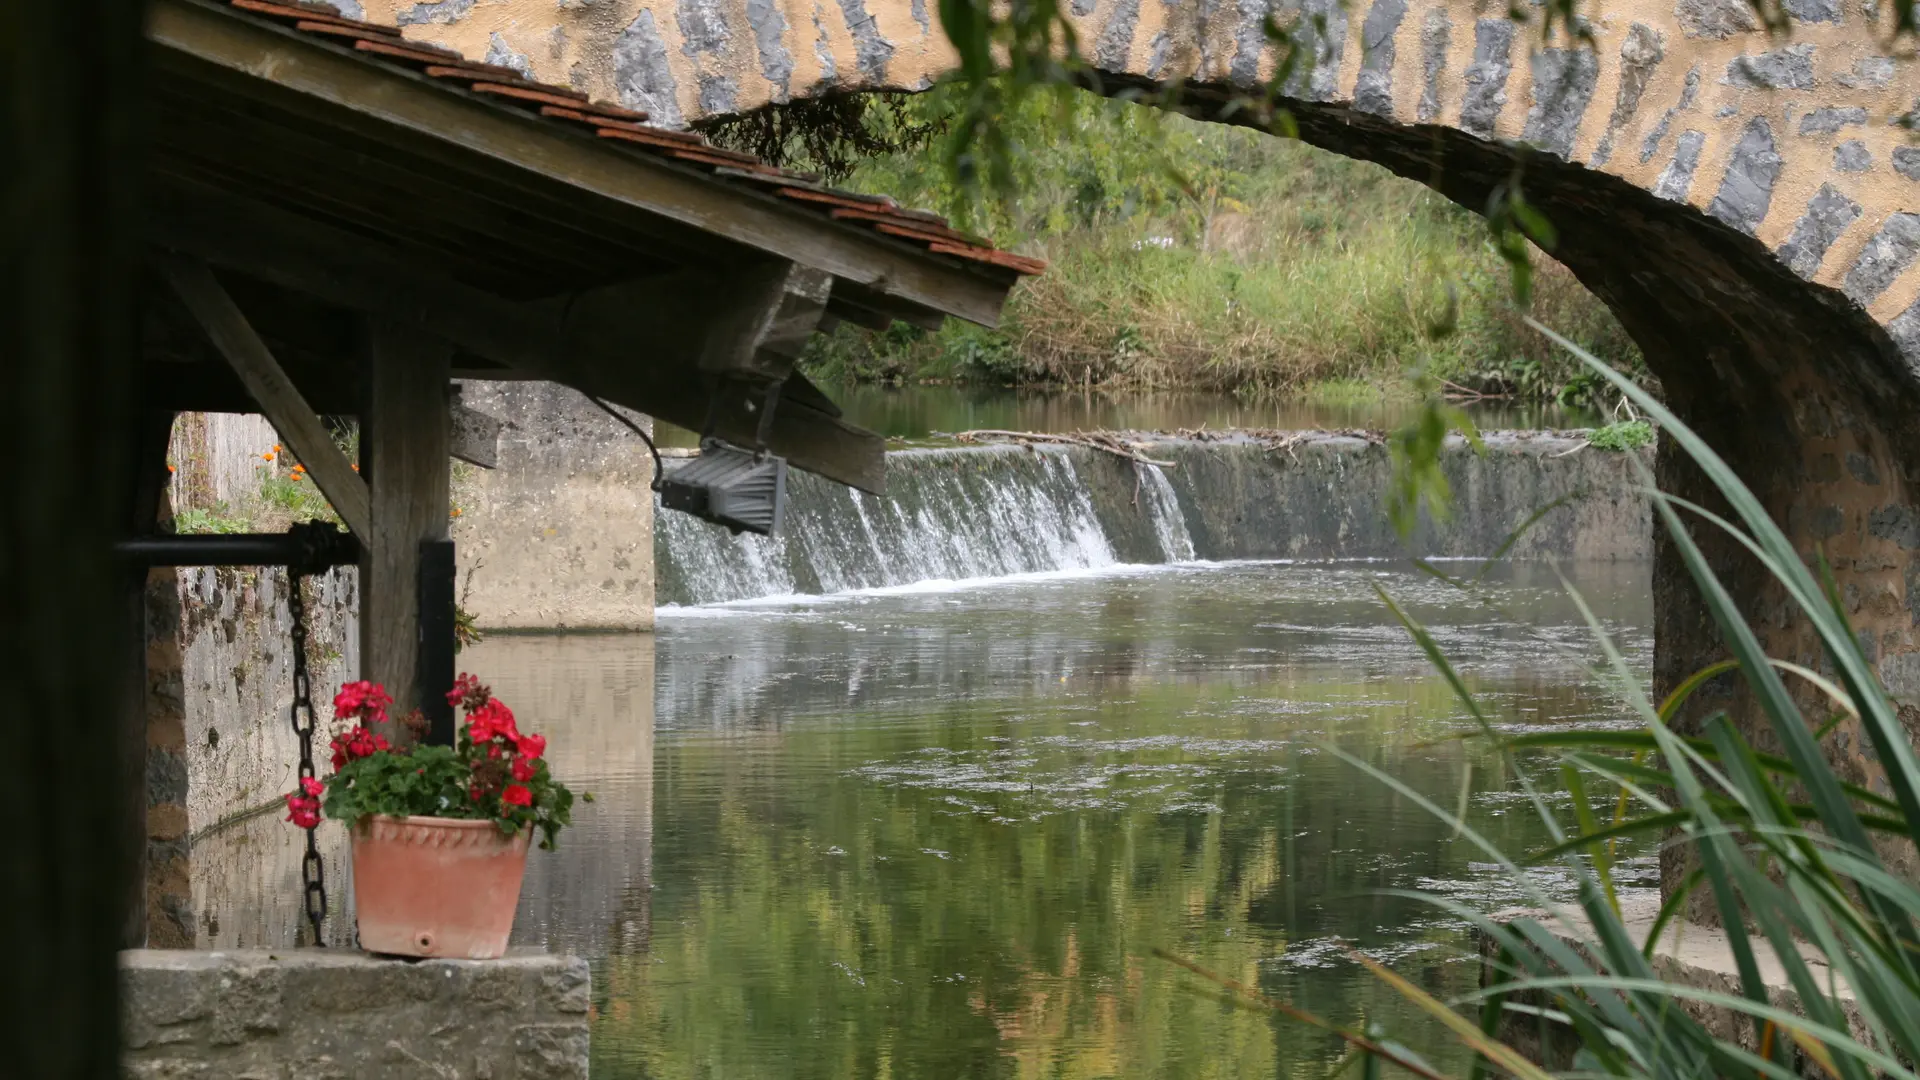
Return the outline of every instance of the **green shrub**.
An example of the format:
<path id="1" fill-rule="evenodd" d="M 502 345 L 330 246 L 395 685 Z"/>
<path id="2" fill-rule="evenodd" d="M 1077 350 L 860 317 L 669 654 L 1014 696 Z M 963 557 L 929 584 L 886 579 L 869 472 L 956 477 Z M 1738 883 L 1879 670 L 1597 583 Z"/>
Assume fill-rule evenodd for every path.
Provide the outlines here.
<path id="1" fill-rule="evenodd" d="M 957 380 L 1006 385 L 1082 385 L 1291 394 L 1329 380 L 1376 386 L 1394 383 L 1413 364 L 1474 390 L 1583 407 L 1610 404 L 1590 374 L 1526 330 L 1513 303 L 1508 269 L 1489 243 L 1486 222 L 1427 189 L 1366 164 L 1245 129 L 1202 123 L 1074 91 L 1031 97 L 1004 119 L 1016 147 L 1017 197 L 994 201 L 955 184 L 936 154 L 902 153 L 871 158 L 857 166 L 850 184 L 940 211 L 1004 244 L 1048 258 L 1050 270 L 1015 289 L 996 332 L 952 321 L 933 333 L 899 326 L 880 334 L 845 326 L 809 349 L 802 363 L 818 379 L 873 381 Z M 1563 268 L 1538 252 L 1531 310 L 1645 383 L 1639 355 L 1612 315 Z M 955 87 L 942 87 L 904 103 L 907 120 L 937 118 L 951 109 Z"/>
<path id="2" fill-rule="evenodd" d="M 1637 449 L 1651 444 L 1654 439 L 1654 429 L 1646 420 L 1635 419 L 1606 425 L 1591 432 L 1588 438 L 1589 444 L 1597 449 L 1617 452 Z"/>

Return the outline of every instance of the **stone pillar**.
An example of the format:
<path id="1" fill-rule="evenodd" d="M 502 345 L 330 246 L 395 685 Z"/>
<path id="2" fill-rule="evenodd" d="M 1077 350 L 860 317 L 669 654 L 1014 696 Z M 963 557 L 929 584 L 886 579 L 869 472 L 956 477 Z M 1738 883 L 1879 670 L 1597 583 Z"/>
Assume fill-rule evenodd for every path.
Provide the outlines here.
<path id="1" fill-rule="evenodd" d="M 176 570 L 157 567 L 148 574 L 146 599 L 147 837 L 146 917 L 148 946 L 159 948 L 191 947 L 195 935 L 189 855 L 188 775 L 180 597 Z"/>
<path id="2" fill-rule="evenodd" d="M 460 561 L 460 605 L 485 629 L 648 630 L 653 626 L 654 578 L 652 459 L 641 440 L 575 390 L 557 383 L 472 381 L 461 383 L 463 404 L 504 421 L 496 470 L 460 467 L 454 487 L 457 515 L 452 529 Z"/>

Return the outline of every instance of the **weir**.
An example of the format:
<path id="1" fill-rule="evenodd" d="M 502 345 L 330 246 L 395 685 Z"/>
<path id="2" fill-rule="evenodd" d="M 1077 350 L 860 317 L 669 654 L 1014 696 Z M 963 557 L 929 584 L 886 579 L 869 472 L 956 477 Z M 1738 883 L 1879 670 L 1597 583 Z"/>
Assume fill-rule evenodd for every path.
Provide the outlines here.
<path id="1" fill-rule="evenodd" d="M 824 594 L 1033 573 L 1197 560 L 1383 558 L 1421 556 L 1637 560 L 1651 557 L 1651 520 L 1627 455 L 1585 449 L 1578 435 L 1491 433 L 1481 454 L 1457 440 L 1446 451 L 1445 466 L 1457 503 L 1443 520 L 1424 514 L 1410 538 L 1400 538 L 1384 514 L 1393 467 L 1386 447 L 1366 437 L 1311 432 L 1280 443 L 1243 437 L 1207 441 L 1172 439 L 1147 444 L 1162 468 L 1075 446 L 1004 446 L 903 450 L 887 455 L 887 497 L 875 497 L 805 475 L 793 477 L 787 521 L 780 537 L 741 536 L 683 515 L 661 515 L 655 538 L 659 605 L 707 605 L 800 594 Z M 1545 513 L 1507 548 L 1510 534 L 1543 509 Z"/>

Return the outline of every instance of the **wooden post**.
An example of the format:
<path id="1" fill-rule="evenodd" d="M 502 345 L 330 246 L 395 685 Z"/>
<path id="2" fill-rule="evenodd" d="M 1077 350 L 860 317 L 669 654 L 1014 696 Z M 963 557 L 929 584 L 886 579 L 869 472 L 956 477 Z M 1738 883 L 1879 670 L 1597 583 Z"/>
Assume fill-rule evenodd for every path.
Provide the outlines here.
<path id="1" fill-rule="evenodd" d="M 74 0 L 58 4 L 10 4 L 0 18 L 0 71 L 5 71 L 7 107 L 0 110 L 0 279 L 0 397 L 9 415 L 0 428 L 0 459 L 11 467 L 6 510 L 0 513 L 0 656 L 7 657 L 7 752 L 14 767 L 0 790 L 0 818 L 14 825 L 0 851 L 0 921 L 10 928 L 8 1009 L 0 1010 L 0 1043 L 9 1080 L 88 1080 L 122 1076 L 116 953 L 131 865 L 122 813 L 126 802 L 113 749 L 121 721 L 120 600 L 111 545 L 122 529 L 129 498 L 126 448 L 133 440 L 136 386 L 138 199 L 146 140 L 139 106 L 148 50 L 140 35 L 144 5 Z"/>
<path id="2" fill-rule="evenodd" d="M 362 413 L 360 440 L 361 471 L 370 489 L 370 534 L 363 545 L 359 579 L 361 676 L 384 685 L 395 698 L 391 713 L 396 721 L 413 708 L 424 706 L 420 674 L 420 567 L 423 542 L 447 540 L 450 504 L 449 373 L 452 347 L 409 326 L 377 319 L 368 322 L 366 400 Z M 395 724 L 388 738 L 409 740 L 412 736 Z"/>

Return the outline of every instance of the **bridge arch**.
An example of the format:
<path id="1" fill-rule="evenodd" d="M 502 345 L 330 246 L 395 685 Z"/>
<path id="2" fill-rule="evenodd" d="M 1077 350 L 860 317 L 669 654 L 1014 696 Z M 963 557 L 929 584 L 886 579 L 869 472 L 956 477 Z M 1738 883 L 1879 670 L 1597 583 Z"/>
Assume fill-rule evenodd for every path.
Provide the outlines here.
<path id="1" fill-rule="evenodd" d="M 1906 713 L 1920 726 L 1920 237 L 1920 150 L 1902 119 L 1920 107 L 1920 70 L 1887 45 L 1892 6 L 1876 0 L 1786 0 L 1792 35 L 1769 38 L 1742 0 L 1617 0 L 1588 10 L 1594 47 L 1545 48 L 1497 6 L 1442 0 L 1272 0 L 1275 9 L 1325 18 L 1316 69 L 1289 89 L 1302 140 L 1426 183 L 1477 210 L 1525 154 L 1527 194 L 1561 233 L 1555 255 L 1617 313 L 1679 411 L 1733 462 L 1803 549 L 1826 552 L 1865 644 Z M 411 35 L 641 108 L 668 125 L 831 91 L 923 88 L 956 63 L 928 0 L 360 0 L 365 17 L 402 23 Z M 1069 0 L 1084 48 L 1109 88 L 1190 75 L 1184 110 L 1206 119 L 1274 70 L 1275 55 L 1260 29 L 1270 0 Z M 1675 556 L 1663 542 L 1655 572 L 1657 681 L 1669 683 L 1723 651 Z M 1773 653 L 1812 661 L 1817 645 L 1785 615 L 1784 600 L 1727 544 L 1701 536 Z M 1661 481 L 1686 495 L 1705 494 L 1687 465 L 1662 453 Z M 1835 750 L 1855 780 L 1874 781 L 1857 736 Z"/>

